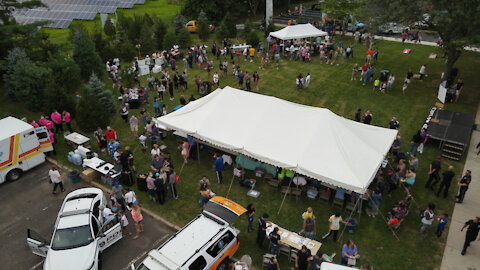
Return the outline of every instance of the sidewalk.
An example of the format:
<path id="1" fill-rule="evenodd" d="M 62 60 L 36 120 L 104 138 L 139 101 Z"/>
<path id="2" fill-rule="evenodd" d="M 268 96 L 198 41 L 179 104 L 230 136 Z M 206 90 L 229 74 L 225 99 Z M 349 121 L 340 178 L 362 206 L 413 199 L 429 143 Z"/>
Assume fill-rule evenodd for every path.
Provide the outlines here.
<path id="1" fill-rule="evenodd" d="M 465 256 L 460 255 L 464 243 L 466 231 L 460 232 L 461 228 L 466 221 L 480 215 L 480 211 L 478 207 L 480 204 L 480 196 L 477 195 L 480 193 L 480 159 L 474 160 L 476 145 L 480 140 L 480 131 L 473 131 L 472 134 L 464 168 L 462 174 L 468 169 L 472 171 L 472 180 L 464 200 L 462 204 L 456 204 L 450 222 L 448 236 L 441 266 L 441 270 L 476 269 L 480 267 L 480 242 L 476 241 L 472 242 Z M 480 123 L 480 103 L 479 105 L 475 120 L 476 125 Z M 458 179 L 457 175 L 455 178 Z"/>

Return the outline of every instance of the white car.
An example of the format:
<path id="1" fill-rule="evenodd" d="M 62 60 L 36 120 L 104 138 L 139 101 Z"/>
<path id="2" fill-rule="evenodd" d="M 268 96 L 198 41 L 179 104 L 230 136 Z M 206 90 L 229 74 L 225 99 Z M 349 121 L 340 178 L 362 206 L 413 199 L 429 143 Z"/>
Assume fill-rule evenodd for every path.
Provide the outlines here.
<path id="1" fill-rule="evenodd" d="M 102 190 L 95 188 L 83 188 L 69 193 L 64 200 L 56 220 L 53 235 L 50 243 L 44 240 L 39 234 L 32 230 L 28 229 L 28 234 L 27 243 L 34 254 L 45 257 L 43 269 L 48 270 L 62 269 L 77 270 L 82 270 L 101 269 L 102 259 L 102 252 L 107 248 L 122 238 L 121 226 L 115 215 L 107 219 L 103 218 L 102 211 L 99 210 L 101 206 L 106 206 L 106 200 Z"/>
<path id="2" fill-rule="evenodd" d="M 409 30 L 409 28 L 400 24 L 394 22 L 390 22 L 380 26 L 379 29 L 383 32 L 381 33 L 394 34 L 402 34 L 405 30 Z"/>

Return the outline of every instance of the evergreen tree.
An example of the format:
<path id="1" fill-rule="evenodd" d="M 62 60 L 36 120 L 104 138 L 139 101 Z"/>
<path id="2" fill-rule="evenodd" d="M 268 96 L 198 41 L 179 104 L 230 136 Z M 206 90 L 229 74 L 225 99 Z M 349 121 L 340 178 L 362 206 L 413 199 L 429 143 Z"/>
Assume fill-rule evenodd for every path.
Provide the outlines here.
<path id="1" fill-rule="evenodd" d="M 184 29 L 182 29 L 178 35 L 177 34 L 179 46 L 184 49 L 186 49 L 190 48 L 192 42 L 191 37 L 191 35 L 185 27 Z"/>
<path id="2" fill-rule="evenodd" d="M 73 34 L 72 42 L 73 52 L 73 58 L 77 64 L 80 68 L 80 72 L 82 79 L 88 79 L 92 72 L 96 74 L 99 78 L 103 77 L 104 72 L 102 60 L 96 51 L 94 43 L 85 32 L 79 31 L 74 33 Z"/>
<path id="3" fill-rule="evenodd" d="M 198 30 L 197 30 L 200 40 L 205 41 L 207 41 L 209 38 L 210 32 L 209 28 L 208 19 L 205 13 L 202 9 L 202 11 L 200 11 L 197 22 L 198 28 Z"/>
<path id="4" fill-rule="evenodd" d="M 174 32 L 169 30 L 165 36 L 164 39 L 163 49 L 167 49 L 165 50 L 172 48 L 174 44 L 175 45 L 178 44 L 177 36 L 176 36 Z"/>
<path id="5" fill-rule="evenodd" d="M 14 48 L 8 52 L 8 54 L 6 58 L 6 70 L 4 75 L 3 76 L 5 86 L 7 90 L 8 95 L 11 97 L 15 97 L 16 88 L 14 84 L 14 77 L 16 64 L 19 62 L 24 62 L 31 63 L 31 61 L 24 50 L 20 48 Z"/>
<path id="6" fill-rule="evenodd" d="M 163 46 L 163 43 L 164 37 L 167 31 L 167 28 L 165 24 L 162 19 L 159 18 L 155 16 L 153 18 L 154 22 L 154 26 L 153 29 L 154 33 L 154 37 L 156 44 L 156 49 L 160 50 Z"/>
<path id="7" fill-rule="evenodd" d="M 77 117 L 80 128 L 87 131 L 93 130 L 98 126 L 105 126 L 109 124 L 112 117 L 116 111 L 112 92 L 104 89 L 104 85 L 95 74 L 92 74 L 86 88 L 82 93 L 80 101 L 77 108 L 78 115 Z"/>
<path id="8" fill-rule="evenodd" d="M 142 28 L 140 37 L 139 42 L 141 44 L 141 48 L 142 55 L 148 55 L 152 53 L 156 48 L 156 43 L 153 37 L 153 32 L 149 24 L 145 23 Z"/>
<path id="9" fill-rule="evenodd" d="M 107 19 L 104 26 L 104 31 L 107 36 L 111 39 L 114 39 L 116 35 L 116 29 L 114 25 L 113 24 L 110 19 Z"/>
<path id="10" fill-rule="evenodd" d="M 216 28 L 216 36 L 217 40 L 223 40 L 225 38 L 229 37 L 230 35 L 229 29 L 227 27 L 225 23 L 225 20 L 223 20 L 219 23 L 221 24 Z"/>
<path id="11" fill-rule="evenodd" d="M 222 20 L 228 30 L 229 35 L 227 37 L 233 38 L 236 37 L 237 33 L 236 24 L 234 19 L 230 12 L 227 12 Z"/>
<path id="12" fill-rule="evenodd" d="M 53 75 L 52 78 L 56 88 L 60 89 L 67 94 L 73 94 L 77 89 L 79 85 L 81 85 L 82 81 L 80 73 L 80 68 L 70 56 L 56 55 L 58 56 L 51 56 L 46 64 L 47 67 L 51 70 Z"/>
<path id="13" fill-rule="evenodd" d="M 246 39 L 247 43 L 249 44 L 254 48 L 256 48 L 258 45 L 260 41 L 260 40 L 256 32 L 252 30 L 251 30 L 247 36 Z"/>
<path id="14" fill-rule="evenodd" d="M 173 22 L 173 26 L 176 34 L 180 33 L 181 29 L 185 28 L 185 25 L 187 22 L 184 16 L 183 16 L 179 13 L 174 17 Z"/>
<path id="15" fill-rule="evenodd" d="M 117 47 L 118 49 L 118 54 L 121 59 L 129 61 L 133 59 L 136 54 L 136 50 L 134 46 L 130 41 L 125 33 L 121 33 L 119 43 Z"/>

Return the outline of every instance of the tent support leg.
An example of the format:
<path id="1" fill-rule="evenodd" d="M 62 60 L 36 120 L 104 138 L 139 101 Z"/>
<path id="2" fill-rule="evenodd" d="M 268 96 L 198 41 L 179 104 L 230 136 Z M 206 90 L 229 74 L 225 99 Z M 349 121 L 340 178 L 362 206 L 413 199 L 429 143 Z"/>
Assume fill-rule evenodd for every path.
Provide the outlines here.
<path id="1" fill-rule="evenodd" d="M 358 198 L 354 208 L 352 210 L 348 218 L 350 219 L 352 217 L 355 210 L 359 204 L 361 205 L 362 198 L 359 195 L 359 198 Z M 346 226 L 345 227 L 344 225 L 341 233 L 339 237 L 337 238 L 341 241 L 343 234 L 345 230 Z"/>
<path id="2" fill-rule="evenodd" d="M 198 141 L 196 141 L 196 145 L 197 157 L 199 165 L 201 163 L 200 160 L 200 146 Z"/>
<path id="3" fill-rule="evenodd" d="M 230 190 L 231 190 L 235 176 L 236 175 L 232 175 L 231 183 L 230 184 L 229 188 L 227 192 L 226 198 L 228 198 Z"/>
<path id="4" fill-rule="evenodd" d="M 284 196 L 278 211 L 277 214 L 278 215 L 279 215 L 282 208 L 285 200 L 286 198 L 286 197 L 290 191 L 291 187 L 291 182 L 292 184 L 293 176 L 290 180 L 287 190 L 287 191 Z"/>

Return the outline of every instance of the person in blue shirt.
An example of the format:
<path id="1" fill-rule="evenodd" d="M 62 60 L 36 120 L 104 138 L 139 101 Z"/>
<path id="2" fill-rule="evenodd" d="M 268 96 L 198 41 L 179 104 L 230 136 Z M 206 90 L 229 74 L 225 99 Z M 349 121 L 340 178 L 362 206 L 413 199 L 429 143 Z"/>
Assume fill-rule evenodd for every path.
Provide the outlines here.
<path id="1" fill-rule="evenodd" d="M 214 156 L 216 159 L 214 163 L 214 166 L 216 173 L 218 181 L 218 185 L 219 184 L 223 181 L 223 177 L 222 173 L 224 169 L 224 166 L 223 157 L 218 154 L 214 154 L 216 155 Z"/>
<path id="2" fill-rule="evenodd" d="M 437 230 L 435 234 L 438 236 L 436 237 L 441 237 L 443 230 L 444 232 L 445 227 L 448 222 L 447 217 L 448 219 L 448 214 L 444 213 L 442 217 L 438 219 L 439 222 L 437 226 Z"/>

